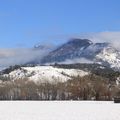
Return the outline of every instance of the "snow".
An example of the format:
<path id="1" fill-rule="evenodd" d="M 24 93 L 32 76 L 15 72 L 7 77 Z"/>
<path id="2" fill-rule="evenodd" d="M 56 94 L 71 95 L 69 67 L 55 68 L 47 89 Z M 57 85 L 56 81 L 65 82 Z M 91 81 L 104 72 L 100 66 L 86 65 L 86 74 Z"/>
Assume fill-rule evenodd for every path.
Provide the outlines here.
<path id="1" fill-rule="evenodd" d="M 71 76 L 84 76 L 89 74 L 89 73 L 82 70 L 74 69 L 69 69 L 57 68 L 50 66 L 38 66 L 34 67 L 22 67 L 22 69 L 18 69 L 13 71 L 10 73 L 9 74 L 10 77 L 14 79 L 24 78 L 26 77 L 30 79 L 31 80 L 36 81 L 34 82 L 46 80 L 47 81 L 52 81 L 56 80 L 61 81 L 63 82 L 68 80 L 71 79 Z"/>
<path id="2" fill-rule="evenodd" d="M 97 58 L 103 60 L 104 62 L 108 62 L 110 64 L 111 68 L 118 68 L 119 70 L 120 66 L 120 53 L 116 50 L 110 47 L 106 47 L 108 48 L 104 48 L 102 52 L 96 56 Z"/>
<path id="3" fill-rule="evenodd" d="M 120 120 L 120 104 L 115 104 L 112 102 L 99 102 L 91 101 L 93 102 L 87 101 L 89 102 L 81 101 L 41 101 L 10 101 L 1 101 L 0 104 L 0 120 Z"/>

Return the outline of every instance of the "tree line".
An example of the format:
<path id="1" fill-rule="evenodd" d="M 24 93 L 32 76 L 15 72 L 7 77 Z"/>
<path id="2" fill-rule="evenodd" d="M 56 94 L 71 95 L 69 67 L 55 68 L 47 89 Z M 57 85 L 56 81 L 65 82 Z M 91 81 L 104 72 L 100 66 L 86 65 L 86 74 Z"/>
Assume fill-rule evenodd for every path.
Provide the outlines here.
<path id="1" fill-rule="evenodd" d="M 51 82 L 44 80 L 36 82 L 36 83 L 27 79 L 27 78 L 16 80 L 12 81 L 14 80 L 5 81 L 0 83 L 0 100 L 111 100 L 116 96 L 120 96 L 120 85 L 116 85 L 115 81 L 111 81 L 107 78 L 102 77 L 94 74 L 92 74 L 82 77 L 79 76 L 75 77 L 71 77 L 73 78 L 69 80 L 64 82 L 60 82 L 60 80 L 54 80 Z"/>

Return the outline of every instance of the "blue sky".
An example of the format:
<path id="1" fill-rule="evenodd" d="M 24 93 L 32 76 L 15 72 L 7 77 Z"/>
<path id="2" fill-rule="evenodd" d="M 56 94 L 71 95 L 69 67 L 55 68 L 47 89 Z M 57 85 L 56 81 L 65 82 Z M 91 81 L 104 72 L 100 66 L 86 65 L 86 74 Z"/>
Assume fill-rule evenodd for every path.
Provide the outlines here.
<path id="1" fill-rule="evenodd" d="M 95 33 L 107 31 L 120 31 L 120 0 L 1 0 L 0 3 L 0 48 L 12 48 L 27 47 L 31 47 L 35 44 L 39 42 L 40 44 L 45 43 L 49 44 L 51 41 L 55 43 L 59 43 L 66 36 L 70 36 L 74 37 L 77 34 L 94 32 Z"/>

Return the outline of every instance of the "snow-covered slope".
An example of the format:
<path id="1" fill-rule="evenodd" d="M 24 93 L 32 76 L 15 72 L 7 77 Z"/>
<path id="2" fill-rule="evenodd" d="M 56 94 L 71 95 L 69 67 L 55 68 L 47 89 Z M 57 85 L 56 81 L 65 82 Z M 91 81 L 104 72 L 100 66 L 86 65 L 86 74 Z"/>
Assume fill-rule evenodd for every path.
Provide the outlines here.
<path id="1" fill-rule="evenodd" d="M 120 67 L 120 52 L 114 48 L 110 46 L 105 48 L 100 52 L 100 53 L 96 55 L 96 57 L 97 59 L 102 61 L 103 64 L 105 61 L 105 64 L 108 64 L 111 68 L 118 69 L 119 71 Z"/>
<path id="2" fill-rule="evenodd" d="M 14 80 L 16 79 L 27 78 L 36 82 L 38 81 L 42 82 L 47 81 L 65 81 L 71 79 L 72 76 L 84 76 L 89 74 L 89 73 L 82 70 L 74 69 L 67 69 L 57 68 L 50 66 L 37 66 L 35 67 L 23 67 L 20 69 L 15 70 L 9 73 L 10 74 L 6 74 L 3 76 L 8 76 Z"/>

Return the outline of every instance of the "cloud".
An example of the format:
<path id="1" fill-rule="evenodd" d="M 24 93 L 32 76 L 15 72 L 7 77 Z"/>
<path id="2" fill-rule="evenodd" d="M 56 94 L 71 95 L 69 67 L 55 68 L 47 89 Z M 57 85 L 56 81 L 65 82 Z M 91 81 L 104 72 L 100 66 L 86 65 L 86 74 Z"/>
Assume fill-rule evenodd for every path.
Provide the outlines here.
<path id="1" fill-rule="evenodd" d="M 47 54 L 49 50 L 45 49 L 31 49 L 33 48 L 29 49 L 25 48 L 27 49 L 20 48 L 22 49 L 0 49 L 0 65 L 1 69 L 5 67 L 7 67 L 11 65 L 22 64 L 26 63 L 35 59 L 39 58 L 39 60 L 45 55 Z"/>
<path id="2" fill-rule="evenodd" d="M 72 59 L 66 59 L 65 61 L 61 62 L 56 62 L 59 64 L 68 64 L 81 63 L 85 63 L 92 64 L 94 62 L 92 61 L 91 61 L 85 58 L 76 58 Z M 51 63 L 47 63 L 44 65 L 49 65 L 57 63 L 55 62 Z"/>
<path id="3" fill-rule="evenodd" d="M 68 64 L 81 63 L 93 63 L 93 61 L 91 61 L 85 58 L 76 58 L 74 59 L 68 59 L 63 62 L 59 62 L 62 64 Z"/>
<path id="4" fill-rule="evenodd" d="M 113 44 L 111 45 L 120 50 L 120 32 L 112 32 L 106 31 L 106 32 L 92 33 L 90 35 L 90 33 L 86 36 L 94 42 L 107 42 Z"/>

